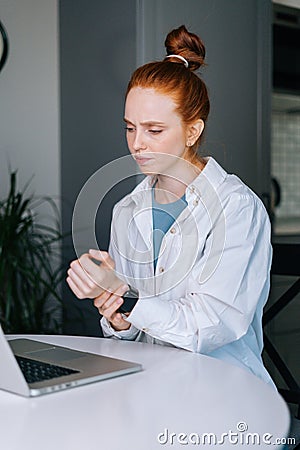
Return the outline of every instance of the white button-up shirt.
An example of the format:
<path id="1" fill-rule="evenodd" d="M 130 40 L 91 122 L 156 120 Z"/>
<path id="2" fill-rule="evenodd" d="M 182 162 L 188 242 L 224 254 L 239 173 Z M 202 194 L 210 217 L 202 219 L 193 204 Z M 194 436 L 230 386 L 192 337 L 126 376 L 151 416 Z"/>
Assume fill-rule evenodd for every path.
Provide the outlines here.
<path id="1" fill-rule="evenodd" d="M 218 358 L 243 367 L 273 385 L 272 380 L 263 365 L 261 354 L 263 346 L 262 327 L 262 311 L 268 297 L 272 254 L 269 219 L 261 200 L 235 175 L 229 174 L 210 156 L 204 169 L 186 190 L 187 206 L 163 238 L 155 272 L 153 263 L 151 189 L 154 181 L 152 177 L 147 177 L 114 207 L 109 251 L 116 264 L 117 274 L 129 284 L 139 289 L 140 297 L 128 319 L 131 324 L 130 330 L 116 332 L 105 318 L 100 319 L 104 336 L 170 345 Z"/>

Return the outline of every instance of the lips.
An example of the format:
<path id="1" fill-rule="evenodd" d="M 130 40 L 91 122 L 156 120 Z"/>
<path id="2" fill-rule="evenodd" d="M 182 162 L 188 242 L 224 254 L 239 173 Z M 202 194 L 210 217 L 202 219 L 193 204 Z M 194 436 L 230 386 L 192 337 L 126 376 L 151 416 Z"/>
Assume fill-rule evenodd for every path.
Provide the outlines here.
<path id="1" fill-rule="evenodd" d="M 139 165 L 143 165 L 146 164 L 152 160 L 152 158 L 142 157 L 144 156 L 136 156 L 138 155 L 134 156 L 134 158 Z"/>

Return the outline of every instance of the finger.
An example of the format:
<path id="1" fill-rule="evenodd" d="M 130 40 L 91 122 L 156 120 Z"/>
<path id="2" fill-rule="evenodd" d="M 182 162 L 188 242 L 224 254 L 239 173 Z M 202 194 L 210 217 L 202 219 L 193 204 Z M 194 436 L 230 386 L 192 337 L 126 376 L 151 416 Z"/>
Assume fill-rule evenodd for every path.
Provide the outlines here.
<path id="1" fill-rule="evenodd" d="M 87 279 L 83 280 L 79 277 L 78 278 L 77 274 L 71 269 L 68 270 L 68 275 L 69 277 L 76 286 L 78 291 L 80 291 L 80 298 L 93 298 L 97 296 L 101 293 L 101 290 L 98 285 L 95 284 L 88 280 Z"/>
<path id="2" fill-rule="evenodd" d="M 89 289 L 90 290 L 98 286 L 94 283 L 92 281 L 88 276 L 83 273 L 79 272 L 79 274 L 72 269 L 71 268 L 67 271 L 68 275 L 78 287 L 80 289 L 85 290 Z"/>
<path id="3" fill-rule="evenodd" d="M 101 308 L 108 300 L 111 296 L 111 292 L 107 291 L 103 291 L 101 294 L 94 299 L 94 306 L 97 308 Z"/>
<path id="4" fill-rule="evenodd" d="M 105 305 L 105 307 L 109 307 L 112 303 L 113 301 L 119 297 L 123 297 L 121 296 L 128 290 L 128 286 L 127 284 L 123 284 L 117 288 L 114 292 L 111 292 L 109 288 L 107 291 L 110 295 Z"/>
<path id="5" fill-rule="evenodd" d="M 115 312 L 110 322 L 116 330 L 120 330 L 119 331 L 128 329 L 131 325 L 129 320 L 125 320 L 124 315 L 118 312 Z"/>
<path id="6" fill-rule="evenodd" d="M 128 285 L 127 284 L 123 284 L 113 293 L 112 294 L 110 290 L 105 291 L 99 295 L 99 296 L 94 299 L 94 305 L 98 308 L 100 308 L 104 310 L 111 306 L 114 301 L 118 298 L 122 296 L 128 289 Z"/>
<path id="7" fill-rule="evenodd" d="M 87 282 L 91 282 L 92 281 L 91 278 L 79 260 L 74 260 L 70 265 L 70 269 L 77 274 L 78 277 Z"/>
<path id="8" fill-rule="evenodd" d="M 75 267 L 78 272 L 79 270 L 78 266 L 79 265 L 87 277 L 88 277 L 96 284 L 99 286 L 101 282 L 101 278 L 103 275 L 103 268 L 95 263 L 94 261 L 93 263 L 92 257 L 88 254 L 84 254 L 80 256 L 77 266 L 76 264 Z"/>
<path id="9" fill-rule="evenodd" d="M 107 320 L 112 321 L 115 319 L 116 313 L 117 311 L 124 301 L 121 297 L 113 295 L 112 295 L 110 299 L 109 298 L 110 304 L 107 308 L 100 308 L 101 313 Z"/>
<path id="10" fill-rule="evenodd" d="M 106 293 L 97 297 L 94 301 L 94 305 L 98 310 L 100 314 L 107 318 L 110 316 L 110 312 L 109 307 L 114 303 L 116 299 L 120 299 L 120 297 L 119 296 L 115 296 L 111 294 L 107 291 Z"/>
<path id="11" fill-rule="evenodd" d="M 97 281 L 96 278 L 96 272 L 92 273 L 91 274 L 92 270 L 98 269 L 97 266 L 90 261 L 89 255 L 86 254 L 81 256 L 79 260 L 73 261 L 70 266 L 71 270 L 73 270 L 82 281 L 92 289 L 93 287 L 98 286 L 96 287 L 101 287 Z"/>
<path id="12" fill-rule="evenodd" d="M 87 268 L 90 264 L 90 257 L 88 253 L 84 253 L 86 254 L 82 254 L 78 259 L 79 260 L 73 261 L 71 264 L 71 268 L 74 264 L 74 268 L 76 268 L 76 270 L 80 270 L 80 268 L 85 272 L 87 272 Z"/>
<path id="13" fill-rule="evenodd" d="M 99 313 L 105 316 L 109 314 L 109 312 L 107 314 L 106 311 L 109 311 L 109 308 L 114 302 L 116 299 L 121 297 L 116 297 L 112 295 L 110 295 L 108 299 L 106 299 L 102 305 L 98 307 L 96 306 L 98 309 Z M 95 301 L 94 304 L 95 306 Z"/>
<path id="14" fill-rule="evenodd" d="M 85 298 L 80 290 L 70 277 L 67 277 L 66 281 L 68 284 L 70 288 L 73 292 L 77 298 L 81 299 Z"/>
<path id="15" fill-rule="evenodd" d="M 129 323 L 126 319 L 125 321 L 124 318 L 122 314 L 120 313 L 115 313 L 113 320 L 113 325 L 117 328 L 121 329 L 125 329 L 130 327 L 130 321 Z M 126 326 L 126 328 L 124 328 L 124 323 Z"/>

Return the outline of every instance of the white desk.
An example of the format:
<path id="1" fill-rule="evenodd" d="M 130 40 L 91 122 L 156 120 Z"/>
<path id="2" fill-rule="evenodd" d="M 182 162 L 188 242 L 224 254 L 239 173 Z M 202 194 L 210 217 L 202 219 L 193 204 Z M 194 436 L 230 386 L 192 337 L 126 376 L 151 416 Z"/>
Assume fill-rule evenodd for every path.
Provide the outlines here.
<path id="1" fill-rule="evenodd" d="M 270 441 L 287 436 L 289 425 L 288 409 L 279 395 L 257 378 L 238 368 L 212 358 L 169 347 L 139 343 L 106 339 L 62 336 L 29 336 L 43 341 L 142 363 L 145 371 L 35 398 L 28 399 L 0 390 L 0 449 L 7 450 L 138 450 L 209 448 L 209 445 L 190 444 L 186 445 L 178 443 L 178 434 L 185 433 L 187 437 L 179 436 L 179 440 L 197 442 L 195 432 L 203 439 L 203 433 L 214 433 L 219 441 L 222 433 L 237 432 L 237 438 L 232 435 L 231 439 L 239 439 L 249 433 L 258 433 L 261 440 L 266 432 L 273 435 Z M 281 446 L 263 444 L 257 445 L 231 444 L 226 437 L 224 443 L 213 446 L 222 449 L 277 449 Z M 166 430 L 177 435 L 173 441 L 169 436 L 167 444 L 159 444 L 157 437 Z M 249 428 L 245 433 L 237 431 L 237 423 L 245 422 Z M 166 438 L 161 435 L 161 443 Z"/>

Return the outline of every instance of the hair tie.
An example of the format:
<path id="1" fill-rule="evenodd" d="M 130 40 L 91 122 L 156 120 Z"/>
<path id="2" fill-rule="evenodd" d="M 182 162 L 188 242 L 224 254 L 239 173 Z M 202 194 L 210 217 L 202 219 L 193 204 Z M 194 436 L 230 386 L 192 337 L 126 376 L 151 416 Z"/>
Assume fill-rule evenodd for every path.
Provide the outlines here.
<path id="1" fill-rule="evenodd" d="M 171 58 L 171 57 L 180 59 L 180 60 L 184 62 L 185 67 L 188 68 L 189 66 L 189 64 L 187 60 L 183 57 L 180 55 L 172 54 L 165 57 L 167 58 Z"/>

